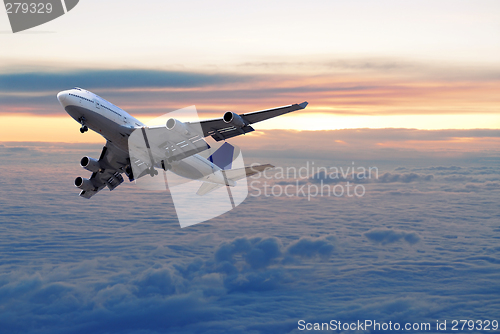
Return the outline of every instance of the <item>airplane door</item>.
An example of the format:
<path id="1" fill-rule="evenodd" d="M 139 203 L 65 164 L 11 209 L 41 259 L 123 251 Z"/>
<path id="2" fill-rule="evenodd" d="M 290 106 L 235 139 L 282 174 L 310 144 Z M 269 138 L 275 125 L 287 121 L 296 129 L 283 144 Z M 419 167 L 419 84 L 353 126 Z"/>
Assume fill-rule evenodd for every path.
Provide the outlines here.
<path id="1" fill-rule="evenodd" d="M 94 102 L 97 109 L 100 109 L 100 103 L 98 99 L 94 99 Z"/>

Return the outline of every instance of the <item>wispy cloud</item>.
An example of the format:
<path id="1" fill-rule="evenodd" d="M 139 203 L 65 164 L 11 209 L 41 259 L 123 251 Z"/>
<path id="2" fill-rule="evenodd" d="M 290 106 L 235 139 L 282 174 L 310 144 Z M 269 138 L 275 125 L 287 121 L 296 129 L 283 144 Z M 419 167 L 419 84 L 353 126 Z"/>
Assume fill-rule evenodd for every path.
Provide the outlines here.
<path id="1" fill-rule="evenodd" d="M 55 95 L 58 91 L 77 86 L 91 90 L 135 115 L 153 115 L 195 104 L 203 115 L 213 115 L 229 110 L 245 112 L 305 101 L 310 101 L 308 112 L 330 117 L 378 116 L 399 115 L 472 115 L 497 113 L 499 100 L 497 92 L 500 84 L 500 76 L 486 69 L 474 70 L 464 67 L 426 66 L 409 62 L 339 60 L 317 64 L 304 63 L 306 70 L 293 73 L 294 63 L 286 65 L 284 70 L 277 73 L 241 70 L 213 72 L 193 71 L 156 71 L 136 69 L 124 70 L 89 70 L 85 71 L 10 73 L 0 74 L 1 114 L 24 113 L 39 115 L 54 115 L 58 107 Z M 317 74 L 309 69 L 318 66 Z M 339 67 L 347 70 L 335 71 Z"/>
<path id="2" fill-rule="evenodd" d="M 248 81 L 251 77 L 247 75 L 226 74 L 191 72 L 169 71 L 158 71 L 135 69 L 130 70 L 95 70 L 60 72 L 5 73 L 0 75 L 0 91 L 11 92 L 40 92 L 54 90 L 59 91 L 77 86 L 84 87 L 88 89 L 101 89 L 144 88 L 173 87 L 177 88 L 196 87 L 201 87 L 213 85 L 227 84 L 237 82 Z"/>

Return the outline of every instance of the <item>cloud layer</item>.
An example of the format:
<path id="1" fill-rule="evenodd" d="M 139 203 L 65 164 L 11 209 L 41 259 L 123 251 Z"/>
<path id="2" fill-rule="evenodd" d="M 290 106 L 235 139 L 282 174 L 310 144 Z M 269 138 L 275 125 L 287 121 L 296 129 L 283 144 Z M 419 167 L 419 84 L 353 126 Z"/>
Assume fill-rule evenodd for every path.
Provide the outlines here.
<path id="1" fill-rule="evenodd" d="M 78 166 L 80 156 L 98 154 L 100 146 L 13 144 L 1 145 L 0 214 L 0 326 L 3 333 L 221 333 L 298 333 L 297 323 L 301 318 L 309 322 L 348 321 L 372 319 L 379 321 L 435 323 L 436 319 L 492 319 L 497 316 L 500 252 L 498 237 L 499 166 L 496 160 L 479 163 L 462 160 L 440 165 L 402 164 L 397 155 L 380 166 L 380 175 L 433 175 L 432 180 L 418 179 L 365 183 L 366 195 L 360 198 L 248 197 L 244 203 L 229 213 L 205 223 L 180 230 L 169 194 L 142 191 L 127 182 L 112 192 L 102 191 L 96 201 L 82 201 L 72 185 L 73 177 L 87 173 Z M 308 162 L 274 158 L 276 166 L 304 165 Z M 321 164 L 337 165 L 333 159 Z"/>

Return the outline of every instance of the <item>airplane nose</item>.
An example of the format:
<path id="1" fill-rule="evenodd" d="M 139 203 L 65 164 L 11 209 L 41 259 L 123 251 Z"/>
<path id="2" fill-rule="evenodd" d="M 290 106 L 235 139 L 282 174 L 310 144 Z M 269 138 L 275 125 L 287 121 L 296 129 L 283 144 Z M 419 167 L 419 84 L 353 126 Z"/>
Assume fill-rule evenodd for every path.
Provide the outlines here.
<path id="1" fill-rule="evenodd" d="M 65 104 L 64 103 L 68 94 L 66 91 L 62 91 L 57 94 L 57 98 L 61 104 Z"/>

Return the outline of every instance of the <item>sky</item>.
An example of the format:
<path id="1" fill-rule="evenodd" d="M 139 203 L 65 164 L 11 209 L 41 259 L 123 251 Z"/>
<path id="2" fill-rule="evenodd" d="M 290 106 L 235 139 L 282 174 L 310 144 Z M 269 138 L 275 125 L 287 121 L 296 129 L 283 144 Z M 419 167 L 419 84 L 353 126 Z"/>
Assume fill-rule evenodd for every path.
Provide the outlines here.
<path id="1" fill-rule="evenodd" d="M 436 334 L 435 322 L 447 320 L 449 333 L 454 319 L 499 321 L 500 200 L 500 1 L 210 1 L 108 1 L 84 0 L 64 16 L 28 31 L 12 34 L 6 13 L 0 9 L 0 281 L 0 332 L 33 334 L 100 333 L 150 334 L 169 333 L 299 333 L 298 320 L 313 322 L 372 320 L 380 322 L 431 323 Z M 241 148 L 245 163 L 274 164 L 271 174 L 249 179 L 249 195 L 238 208 L 204 223 L 180 229 L 170 192 L 147 191 L 127 181 L 111 192 L 105 189 L 90 200 L 79 198 L 73 179 L 91 175 L 78 165 L 82 156 L 98 157 L 106 140 L 91 131 L 81 135 L 78 124 L 58 104 L 56 93 L 77 86 L 90 90 L 145 122 L 173 110 L 195 105 L 200 118 L 220 117 L 227 110 L 241 113 L 308 101 L 308 108 L 255 125 L 256 132 L 229 140 Z M 377 175 L 366 179 L 334 177 L 334 171 L 355 167 L 375 169 Z M 309 195 L 316 189 L 345 190 L 349 186 L 365 190 L 362 196 Z M 309 172 L 304 177 L 278 172 L 302 168 Z M 292 197 L 278 191 L 290 189 Z M 367 328 L 364 333 L 381 332 Z"/>
<path id="2" fill-rule="evenodd" d="M 254 2 L 245 4 L 228 1 L 175 3 L 162 1 L 148 1 L 138 8 L 134 3 L 126 1 L 102 2 L 87 0 L 61 18 L 24 32 L 11 34 L 6 13 L 0 13 L 0 40 L 3 47 L 0 53 L 0 141 L 10 141 L 99 142 L 99 137 L 90 135 L 83 139 L 55 98 L 56 92 L 76 86 L 88 89 L 140 118 L 150 119 L 169 111 L 195 105 L 202 116 L 215 117 L 226 111 L 247 112 L 306 101 L 310 103 L 306 111 L 262 124 L 262 129 L 323 130 L 353 128 L 392 128 L 447 129 L 500 128 L 498 97 L 500 74 L 500 14 L 497 1 L 404 1 L 364 1 Z"/>

